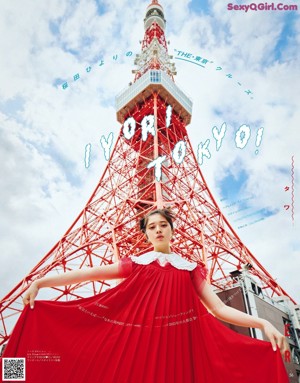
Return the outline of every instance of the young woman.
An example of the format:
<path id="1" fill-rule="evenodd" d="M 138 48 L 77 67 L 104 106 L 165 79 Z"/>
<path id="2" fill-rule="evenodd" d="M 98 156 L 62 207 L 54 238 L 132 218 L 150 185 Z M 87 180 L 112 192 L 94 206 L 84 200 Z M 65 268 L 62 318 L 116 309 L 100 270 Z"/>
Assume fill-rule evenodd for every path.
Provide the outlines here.
<path id="1" fill-rule="evenodd" d="M 123 259 L 115 264 L 68 272 L 62 275 L 42 278 L 33 282 L 23 298 L 25 307 L 5 350 L 4 357 L 24 356 L 27 363 L 27 382 L 66 382 L 144 383 L 266 383 L 287 383 L 288 379 L 280 353 L 284 353 L 289 349 L 285 337 L 266 320 L 253 317 L 225 305 L 212 290 L 205 280 L 206 268 L 188 261 L 171 251 L 170 242 L 174 231 L 172 214 L 168 209 L 154 210 L 140 221 L 140 227 L 155 250 L 139 256 Z M 92 297 L 69 302 L 34 301 L 40 288 L 74 284 L 88 280 L 120 279 L 125 278 L 118 286 Z M 258 340 L 238 334 L 224 326 L 216 318 L 240 326 L 258 328 L 264 331 L 270 342 Z"/>

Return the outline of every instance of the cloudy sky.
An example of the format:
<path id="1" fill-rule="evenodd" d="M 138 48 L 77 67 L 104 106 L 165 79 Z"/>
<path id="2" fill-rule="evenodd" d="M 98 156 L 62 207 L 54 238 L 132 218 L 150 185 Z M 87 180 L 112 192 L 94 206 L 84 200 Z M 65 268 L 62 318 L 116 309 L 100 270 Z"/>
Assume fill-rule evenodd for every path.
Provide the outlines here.
<path id="1" fill-rule="evenodd" d="M 62 236 L 80 212 L 94 189 L 107 163 L 99 140 L 111 132 L 115 142 L 121 127 L 116 120 L 114 105 L 115 96 L 133 79 L 131 72 L 135 55 L 140 49 L 139 41 L 143 38 L 143 19 L 149 1 L 127 0 L 51 0 L 46 2 L 30 0 L 0 0 L 0 148 L 1 174 L 0 241 L 0 296 L 4 296 L 31 270 Z M 204 157 L 201 167 L 207 182 L 223 212 L 248 248 L 290 295 L 299 302 L 300 245 L 299 174 L 300 115 L 299 104 L 300 74 L 300 10 L 254 10 L 256 2 L 249 10 L 231 10 L 225 1 L 187 0 L 161 0 L 167 21 L 166 38 L 170 40 L 169 53 L 173 55 L 177 70 L 176 83 L 194 100 L 192 122 L 188 128 L 190 140 L 196 153 L 199 145 L 206 143 L 211 158 Z M 221 147 L 217 151 L 213 131 L 218 131 L 225 122 L 226 130 Z M 246 136 L 242 134 L 244 148 L 239 148 L 236 141 L 236 132 L 244 125 L 248 125 Z M 85 162 L 85 146 L 91 144 L 89 167 Z M 257 139 L 259 128 L 264 128 L 260 144 Z M 295 175 L 292 181 L 292 168 Z"/>

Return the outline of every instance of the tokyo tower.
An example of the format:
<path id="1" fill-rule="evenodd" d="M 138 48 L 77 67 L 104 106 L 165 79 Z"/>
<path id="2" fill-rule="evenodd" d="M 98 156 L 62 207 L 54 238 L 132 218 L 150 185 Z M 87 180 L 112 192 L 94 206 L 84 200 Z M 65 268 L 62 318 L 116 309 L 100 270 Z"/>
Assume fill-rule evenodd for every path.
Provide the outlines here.
<path id="1" fill-rule="evenodd" d="M 219 291 L 223 291 L 233 286 L 235 280 L 233 274 L 246 268 L 266 296 L 273 297 L 284 296 L 292 300 L 242 242 L 219 208 L 203 176 L 189 140 L 187 127 L 191 120 L 192 110 L 192 102 L 176 84 L 174 80 L 176 73 L 175 65 L 171 61 L 165 37 L 166 22 L 163 8 L 157 0 L 153 0 L 147 8 L 144 23 L 145 32 L 140 54 L 136 55 L 133 82 L 116 97 L 117 120 L 122 124 L 117 140 L 105 170 L 90 198 L 74 222 L 63 236 L 30 272 L 1 300 L 0 311 L 1 324 L 0 333 L 0 345 L 8 342 L 12 325 L 16 322 L 23 308 L 22 295 L 34 280 L 43 276 L 63 273 L 73 269 L 97 266 L 112 263 L 119 259 L 131 255 L 140 255 L 152 249 L 145 239 L 138 226 L 139 218 L 149 211 L 157 208 L 170 207 L 178 218 L 175 222 L 175 234 L 172 244 L 172 250 L 183 257 L 206 265 L 209 270 L 208 281 Z M 58 300 L 74 300 L 100 293 L 111 285 L 103 280 L 49 289 L 49 299 Z"/>

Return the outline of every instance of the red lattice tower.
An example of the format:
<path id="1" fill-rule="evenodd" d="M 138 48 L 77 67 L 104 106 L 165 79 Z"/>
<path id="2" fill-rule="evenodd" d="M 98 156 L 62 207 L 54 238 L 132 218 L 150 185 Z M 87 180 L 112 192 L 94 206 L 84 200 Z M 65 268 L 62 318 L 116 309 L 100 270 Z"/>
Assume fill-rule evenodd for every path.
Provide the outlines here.
<path id="1" fill-rule="evenodd" d="M 204 179 L 192 149 L 186 128 L 191 118 L 192 102 L 175 84 L 173 77 L 176 73 L 174 64 L 170 60 L 164 35 L 165 23 L 163 9 L 157 1 L 153 1 L 146 10 L 145 25 L 145 32 L 141 54 L 135 59 L 135 81 L 116 98 L 117 118 L 123 125 L 107 166 L 96 188 L 82 211 L 66 233 L 60 240 L 16 287 L 2 299 L 0 309 L 2 326 L 0 337 L 0 345 L 9 339 L 9 325 L 15 323 L 23 308 L 21 296 L 33 281 L 41 276 L 62 273 L 73 269 L 108 264 L 120 258 L 135 254 L 139 255 L 151 249 L 138 228 L 138 219 L 152 209 L 170 206 L 177 216 L 175 237 L 171 250 L 190 260 L 205 263 L 209 270 L 209 280 L 212 285 L 222 290 L 232 287 L 233 281 L 229 273 L 240 269 L 245 265 L 267 295 L 272 296 L 288 295 L 256 259 L 241 241 L 220 210 Z M 73 285 L 49 289 L 52 300 L 72 300 L 99 293 L 109 286 L 107 281 L 81 283 Z"/>

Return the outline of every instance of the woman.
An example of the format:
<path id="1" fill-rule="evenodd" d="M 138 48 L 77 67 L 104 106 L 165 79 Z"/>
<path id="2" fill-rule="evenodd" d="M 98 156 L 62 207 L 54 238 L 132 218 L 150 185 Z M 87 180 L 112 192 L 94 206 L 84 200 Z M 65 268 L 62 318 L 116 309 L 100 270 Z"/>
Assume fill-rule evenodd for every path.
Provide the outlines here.
<path id="1" fill-rule="evenodd" d="M 141 220 L 140 227 L 155 250 L 137 257 L 132 256 L 114 264 L 82 270 L 75 270 L 61 275 L 42 278 L 33 282 L 23 298 L 25 307 L 7 346 L 4 356 L 24 356 L 27 362 L 27 382 L 63 382 L 163 383 L 167 382 L 178 383 L 232 383 L 288 383 L 288 378 L 280 355 L 289 349 L 284 336 L 266 320 L 253 317 L 225 305 L 212 290 L 205 280 L 206 274 L 205 268 L 182 258 L 171 251 L 170 242 L 174 231 L 172 214 L 168 209 L 154 210 Z M 37 301 L 34 309 L 34 301 L 40 288 L 73 284 L 89 280 L 119 279 L 126 278 L 118 286 L 96 296 L 69 302 L 57 302 Z M 220 323 L 216 318 L 236 325 L 262 329 L 271 343 L 237 334 Z"/>

